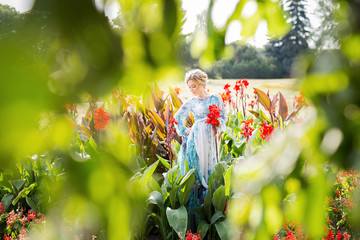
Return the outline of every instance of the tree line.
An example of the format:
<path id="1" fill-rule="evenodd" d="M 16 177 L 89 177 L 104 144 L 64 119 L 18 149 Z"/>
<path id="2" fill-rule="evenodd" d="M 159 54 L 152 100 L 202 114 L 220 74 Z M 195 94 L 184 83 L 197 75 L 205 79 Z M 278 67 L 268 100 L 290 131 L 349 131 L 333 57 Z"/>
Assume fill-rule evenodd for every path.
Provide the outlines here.
<path id="1" fill-rule="evenodd" d="M 315 27 L 312 27 L 305 8 L 308 0 L 285 0 L 280 2 L 290 27 L 288 33 L 284 36 L 280 37 L 274 36 L 269 36 L 270 40 L 262 49 L 242 42 L 234 42 L 228 45 L 233 49 L 233 57 L 226 59 L 226 58 L 218 60 L 211 68 L 207 69 L 210 78 L 258 78 L 266 79 L 275 78 L 284 78 L 293 77 L 294 70 L 292 67 L 297 58 L 303 55 L 308 55 L 313 56 L 325 48 L 336 48 L 337 43 L 336 30 L 337 25 L 332 16 L 332 14 L 337 7 L 332 0 L 319 0 L 316 14 L 323 24 Z M 180 40 L 180 53 L 183 65 L 186 69 L 199 68 L 199 61 L 190 54 L 192 34 L 188 34 Z M 308 43 L 312 41 L 314 47 L 310 48 Z M 205 19 L 198 16 L 198 21 Z M 205 25 L 199 21 L 198 26 Z"/>
<path id="2" fill-rule="evenodd" d="M 289 31 L 286 35 L 281 37 L 275 36 L 269 36 L 270 40 L 264 47 L 259 48 L 243 42 L 234 42 L 227 45 L 232 49 L 233 53 L 232 58 L 226 58 L 218 59 L 207 71 L 210 78 L 234 78 L 260 78 L 264 79 L 293 77 L 292 68 L 294 62 L 300 56 L 305 54 L 314 55 L 325 48 L 336 48 L 337 42 L 336 28 L 338 24 L 334 21 L 333 14 L 334 10 L 338 7 L 333 0 L 319 0 L 317 12 L 317 17 L 324 23 L 315 28 L 311 26 L 305 7 L 308 1 L 306 0 L 284 0 L 279 2 L 283 9 L 290 27 Z M 186 70 L 193 68 L 201 68 L 198 59 L 192 56 L 191 51 L 191 46 L 194 34 L 180 35 L 178 42 L 178 47 L 179 57 L 183 65 Z M 30 14 L 26 13 L 20 14 L 15 9 L 8 6 L 0 5 L 0 29 L 8 29 L 15 25 L 23 20 L 25 16 L 29 17 Z M 202 31 L 206 33 L 206 11 L 203 15 L 199 15 L 196 31 Z M 121 29 L 120 19 L 116 19 L 111 22 L 113 27 Z M 1 31 L 0 38 L 2 37 L 3 33 L 8 34 L 12 31 Z M 313 48 L 308 47 L 311 40 L 313 43 Z M 36 48 L 43 49 L 47 47 L 43 46 Z M 36 13 L 32 12 L 31 15 L 38 15 Z M 40 40 L 38 44 L 42 44 Z"/>

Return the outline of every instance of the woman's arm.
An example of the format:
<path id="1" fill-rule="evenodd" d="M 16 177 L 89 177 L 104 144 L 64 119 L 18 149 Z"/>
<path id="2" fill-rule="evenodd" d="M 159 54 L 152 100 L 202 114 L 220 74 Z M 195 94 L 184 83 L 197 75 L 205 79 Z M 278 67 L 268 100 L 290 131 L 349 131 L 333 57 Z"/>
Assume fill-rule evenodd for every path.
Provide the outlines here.
<path id="1" fill-rule="evenodd" d="M 181 136 L 184 136 L 190 133 L 190 128 L 187 128 L 185 125 L 185 121 L 187 117 L 191 111 L 191 99 L 189 99 L 181 106 L 175 114 L 174 116 L 175 120 L 179 123 L 176 125 L 175 125 L 177 133 Z"/>

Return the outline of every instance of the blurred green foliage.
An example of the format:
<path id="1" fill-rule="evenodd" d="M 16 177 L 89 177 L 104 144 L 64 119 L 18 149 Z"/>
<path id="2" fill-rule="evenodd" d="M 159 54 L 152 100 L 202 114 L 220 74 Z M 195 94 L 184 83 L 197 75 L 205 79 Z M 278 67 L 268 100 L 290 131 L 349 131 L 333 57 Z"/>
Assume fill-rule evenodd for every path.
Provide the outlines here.
<path id="1" fill-rule="evenodd" d="M 36 0 L 32 11 L 21 16 L 9 8 L 1 8 L 1 17 L 8 20 L 1 24 L 0 49 L 0 70 L 1 74 L 0 89 L 0 164 L 3 169 L 11 162 L 28 155 L 38 154 L 54 148 L 63 150 L 69 184 L 55 190 L 63 200 L 48 212 L 49 221 L 47 229 L 52 231 L 47 239 L 70 239 L 75 237 L 76 233 L 65 230 L 69 227 L 96 234 L 103 239 L 128 239 L 136 227 L 143 219 L 147 193 L 137 181 L 128 181 L 132 175 L 129 165 L 134 159 L 128 150 L 129 143 L 126 131 L 120 123 L 110 127 L 109 134 L 90 159 L 75 154 L 69 150 L 73 134 L 71 123 L 64 116 L 64 103 L 69 100 L 80 101 L 82 95 L 89 93 L 95 97 L 103 95 L 119 85 L 130 89 L 135 93 L 141 93 L 149 81 L 168 80 L 182 78 L 183 74 L 178 62 L 176 45 L 184 15 L 177 0 L 145 0 L 119 1 L 121 9 L 118 28 L 112 27 L 102 11 L 96 9 L 93 1 L 47 0 Z M 302 128 L 294 129 L 274 146 L 250 158 L 250 168 L 235 167 L 234 171 L 237 175 L 237 191 L 242 194 L 230 204 L 234 223 L 241 230 L 241 239 L 269 239 L 280 227 L 285 214 L 304 222 L 310 236 L 320 236 L 323 225 L 324 201 L 330 184 L 334 182 L 334 171 L 327 165 L 346 168 L 355 167 L 359 169 L 360 148 L 359 67 L 360 4 L 355 0 L 339 1 L 340 6 L 337 17 L 344 20 L 339 50 L 323 52 L 315 59 L 302 58 L 297 71 L 309 98 L 313 101 L 317 118 Z M 289 28 L 279 7 L 279 2 L 271 0 L 257 0 L 257 10 L 253 16 L 246 18 L 242 14 L 245 4 L 251 0 L 239 1 L 234 11 L 222 29 L 214 28 L 211 12 L 215 2 L 211 0 L 207 17 L 207 36 L 197 36 L 191 46 L 202 67 L 210 66 L 214 60 L 227 54 L 224 37 L 231 21 L 238 20 L 242 25 L 242 36 L 247 37 L 253 36 L 261 19 L 267 21 L 270 35 L 284 35 Z M 283 203 L 282 199 L 288 194 L 282 187 L 290 182 L 299 187 L 292 190 L 297 199 Z M 360 207 L 353 211 L 355 227 L 360 227 Z"/>

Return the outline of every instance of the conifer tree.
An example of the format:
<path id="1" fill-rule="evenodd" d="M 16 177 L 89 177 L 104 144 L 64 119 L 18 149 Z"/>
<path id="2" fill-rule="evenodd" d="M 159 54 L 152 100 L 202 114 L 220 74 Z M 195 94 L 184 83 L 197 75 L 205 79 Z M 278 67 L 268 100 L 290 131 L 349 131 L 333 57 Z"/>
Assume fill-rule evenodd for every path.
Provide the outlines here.
<path id="1" fill-rule="evenodd" d="M 305 7 L 307 3 L 307 0 L 285 0 L 282 4 L 286 12 L 288 12 L 289 16 L 288 20 L 291 24 L 291 28 L 288 34 L 281 38 L 276 40 L 270 41 L 266 46 L 267 54 L 277 59 L 279 63 L 279 67 L 283 69 L 283 74 L 285 77 L 290 75 L 291 71 L 291 67 L 296 56 L 297 56 L 305 51 L 309 48 L 308 43 L 310 23 L 308 16 L 307 18 Z"/>

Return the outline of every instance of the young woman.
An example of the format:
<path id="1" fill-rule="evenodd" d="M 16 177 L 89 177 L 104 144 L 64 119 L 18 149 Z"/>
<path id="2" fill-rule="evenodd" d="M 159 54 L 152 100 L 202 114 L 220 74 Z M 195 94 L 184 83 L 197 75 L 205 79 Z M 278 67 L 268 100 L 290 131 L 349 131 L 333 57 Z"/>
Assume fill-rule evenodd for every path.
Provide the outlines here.
<path id="1" fill-rule="evenodd" d="M 217 127 L 217 132 L 223 132 L 226 128 L 226 123 L 227 119 L 223 102 L 221 97 L 216 94 L 210 94 L 205 91 L 207 80 L 207 74 L 197 68 L 185 74 L 185 83 L 189 88 L 194 97 L 187 100 L 176 113 L 174 117 L 178 123 L 176 127 L 178 134 L 183 137 L 183 141 L 180 154 L 178 160 L 180 163 L 180 168 L 183 174 L 185 173 L 185 162 L 186 160 L 190 170 L 191 169 L 195 169 L 195 175 L 196 179 L 194 189 L 191 195 L 189 206 L 192 207 L 199 206 L 203 200 L 203 196 L 202 192 L 208 187 L 208 181 L 210 176 L 214 169 L 215 164 L 217 163 L 216 156 L 215 136 L 211 125 L 205 122 L 209 113 L 209 106 L 215 104 L 221 110 L 219 119 L 220 123 Z M 190 112 L 194 115 L 194 125 L 190 128 L 185 127 L 185 121 Z"/>

